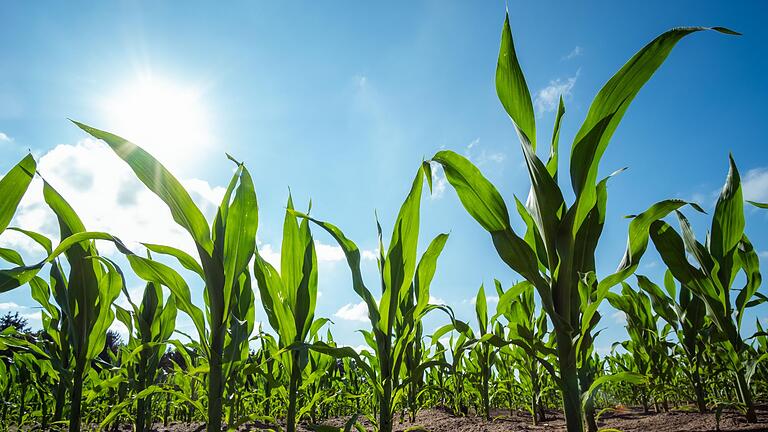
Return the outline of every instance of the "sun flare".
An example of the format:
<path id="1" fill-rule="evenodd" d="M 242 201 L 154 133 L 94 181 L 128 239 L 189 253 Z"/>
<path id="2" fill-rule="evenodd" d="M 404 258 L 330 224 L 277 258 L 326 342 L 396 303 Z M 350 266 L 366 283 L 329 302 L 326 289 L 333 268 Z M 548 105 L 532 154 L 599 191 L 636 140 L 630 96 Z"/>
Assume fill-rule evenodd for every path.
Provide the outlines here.
<path id="1" fill-rule="evenodd" d="M 202 92 L 191 86 L 185 86 L 154 78 L 144 78 L 125 86 L 105 101 L 104 110 L 108 129 L 144 148 L 165 163 L 177 165 L 191 161 L 202 156 L 211 144 L 208 121 L 209 117 L 202 100 Z"/>

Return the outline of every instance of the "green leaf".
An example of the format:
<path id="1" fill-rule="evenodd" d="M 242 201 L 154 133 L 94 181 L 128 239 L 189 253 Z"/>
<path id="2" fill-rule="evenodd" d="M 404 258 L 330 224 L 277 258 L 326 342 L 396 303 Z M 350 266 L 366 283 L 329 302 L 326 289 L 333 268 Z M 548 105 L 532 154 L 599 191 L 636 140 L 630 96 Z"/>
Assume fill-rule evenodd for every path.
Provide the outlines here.
<path id="1" fill-rule="evenodd" d="M 241 165 L 240 182 L 238 186 L 232 203 L 229 207 L 224 226 L 225 231 L 223 253 L 224 281 L 223 302 L 223 318 L 227 318 L 231 300 L 231 295 L 233 288 L 241 274 L 246 270 L 254 254 L 258 221 L 258 207 L 253 182 L 247 169 Z"/>
<path id="2" fill-rule="evenodd" d="M 665 217 L 671 212 L 680 208 L 688 203 L 682 200 L 671 199 L 658 202 L 639 215 L 634 216 L 629 226 L 627 245 L 623 258 L 616 271 L 599 282 L 598 289 L 600 293 L 606 292 L 612 287 L 625 280 L 633 274 L 647 248 L 650 233 L 653 223 Z M 698 206 L 690 204 L 699 210 Z"/>
<path id="3" fill-rule="evenodd" d="M 571 153 L 571 183 L 576 196 L 576 210 L 574 226 L 577 231 L 596 201 L 595 181 L 597 177 L 599 162 L 613 134 L 630 104 L 640 90 L 662 64 L 679 40 L 692 33 L 708 29 L 704 27 L 673 28 L 659 36 L 634 55 L 602 88 L 594 99 L 584 122 L 575 137 Z M 727 34 L 736 34 L 732 31 L 716 27 L 709 29 Z"/>
<path id="4" fill-rule="evenodd" d="M 587 391 L 582 394 L 582 406 L 586 406 L 588 402 L 593 396 L 597 389 L 604 384 L 611 382 L 626 382 L 637 385 L 644 383 L 646 380 L 645 376 L 635 372 L 625 371 L 627 372 L 620 372 L 610 375 L 606 375 L 599 377 L 593 381 Z"/>
<path id="5" fill-rule="evenodd" d="M 213 249 L 210 233 L 207 221 L 188 193 L 177 179 L 158 161 L 142 148 L 116 135 L 73 121 L 73 123 L 94 137 L 102 140 L 109 145 L 112 150 L 129 165 L 140 181 L 166 203 L 170 210 L 173 218 L 177 223 L 188 231 L 198 246 L 210 254 Z"/>
<path id="6" fill-rule="evenodd" d="M 496 72 L 496 89 L 499 99 L 513 122 L 522 141 L 529 143 L 535 152 L 536 140 L 535 119 L 529 90 L 517 58 L 509 22 L 509 15 L 506 14 L 501 37 L 501 41 Z"/>
<path id="7" fill-rule="evenodd" d="M 185 268 L 196 273 L 204 278 L 205 276 L 202 268 L 195 258 L 183 251 L 174 247 L 156 244 L 142 243 L 142 245 L 152 252 L 171 256 L 177 259 L 180 264 Z"/>
<path id="8" fill-rule="evenodd" d="M 498 191 L 468 159 L 454 152 L 446 150 L 439 152 L 431 159 L 443 166 L 447 179 L 456 191 L 458 196 L 468 213 L 485 229 L 491 233 L 506 230 L 510 226 L 509 217 L 506 205 Z"/>
<path id="9" fill-rule="evenodd" d="M 715 207 L 712 222 L 709 246 L 710 252 L 715 259 L 719 261 L 724 257 L 732 252 L 742 238 L 745 224 L 742 191 L 739 173 L 732 156 L 728 156 L 730 165 L 728 175 Z"/>
<path id="10" fill-rule="evenodd" d="M 548 171 L 554 180 L 557 182 L 558 176 L 559 152 L 559 141 L 562 118 L 565 113 L 565 109 L 562 95 L 560 95 L 559 101 L 553 132 L 549 157 L 546 166 Z"/>
<path id="11" fill-rule="evenodd" d="M 352 275 L 353 290 L 364 300 L 368 308 L 368 312 L 371 323 L 373 327 L 377 327 L 380 320 L 380 314 L 378 306 L 373 296 L 364 283 L 360 267 L 361 259 L 359 248 L 353 241 L 347 238 L 339 228 L 334 225 L 327 222 L 320 221 L 300 212 L 292 211 L 296 216 L 310 220 L 328 232 L 337 242 L 343 250 Z"/>
<path id="12" fill-rule="evenodd" d="M 476 296 L 475 309 L 477 318 L 480 329 L 480 336 L 485 335 L 488 331 L 488 321 L 487 300 L 485 294 L 484 287 L 482 283 Z"/>
<path id="13" fill-rule="evenodd" d="M 0 233 L 2 233 L 8 226 L 19 204 L 34 176 L 36 168 L 36 162 L 30 153 L 18 163 L 0 179 L 0 197 L 4 197 L 0 200 Z"/>
<path id="14" fill-rule="evenodd" d="M 429 303 L 430 291 L 430 285 L 436 271 L 437 261 L 448 239 L 448 234 L 443 233 L 435 237 L 429 245 L 427 249 L 422 256 L 417 267 L 416 274 L 414 281 L 414 286 L 417 303 L 417 309 L 423 309 Z"/>

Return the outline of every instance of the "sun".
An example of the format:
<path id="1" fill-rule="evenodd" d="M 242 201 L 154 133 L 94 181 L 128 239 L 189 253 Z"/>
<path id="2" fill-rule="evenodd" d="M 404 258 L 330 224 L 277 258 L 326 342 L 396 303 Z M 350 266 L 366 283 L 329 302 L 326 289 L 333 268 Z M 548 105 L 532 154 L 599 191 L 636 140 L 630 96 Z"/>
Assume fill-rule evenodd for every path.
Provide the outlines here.
<path id="1" fill-rule="evenodd" d="M 108 130 L 129 140 L 145 149 L 165 164 L 179 166 L 203 157 L 212 144 L 209 129 L 209 116 L 205 109 L 202 92 L 193 86 L 185 86 L 171 81 L 154 78 L 141 78 L 134 82 L 124 86 L 106 100 L 103 107 Z"/>

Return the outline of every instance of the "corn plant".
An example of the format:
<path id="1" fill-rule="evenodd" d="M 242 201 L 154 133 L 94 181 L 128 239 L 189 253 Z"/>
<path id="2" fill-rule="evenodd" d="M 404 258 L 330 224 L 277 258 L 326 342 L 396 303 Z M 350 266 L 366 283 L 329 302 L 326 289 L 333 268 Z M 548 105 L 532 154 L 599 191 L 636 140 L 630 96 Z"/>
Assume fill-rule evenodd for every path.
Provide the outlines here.
<path id="1" fill-rule="evenodd" d="M 671 272 L 666 270 L 664 280 L 665 291 L 645 276 L 637 275 L 638 286 L 650 295 L 654 311 L 673 328 L 681 345 L 689 367 L 681 368 L 682 372 L 687 376 L 693 386 L 698 410 L 702 413 L 707 411 L 706 400 L 706 393 L 701 374 L 703 352 L 706 350 L 705 340 L 700 334 L 707 329 L 705 305 L 699 297 L 693 294 L 688 286 L 682 285 L 678 288 Z"/>
<path id="2" fill-rule="evenodd" d="M 68 277 L 64 275 L 64 269 L 58 260 L 54 259 L 51 268 L 51 281 L 55 284 L 54 297 L 60 308 L 62 314 L 66 316 L 69 350 L 74 359 L 73 381 L 71 389 L 71 403 L 69 417 L 69 432 L 79 432 L 81 425 L 81 401 L 83 393 L 83 382 L 91 366 L 91 362 L 101 353 L 105 345 L 107 330 L 114 320 L 113 303 L 123 288 L 122 279 L 117 268 L 107 261 L 101 261 L 93 240 L 78 241 L 77 235 L 86 232 L 84 225 L 73 209 L 53 187 L 44 181 L 43 194 L 46 202 L 57 217 L 63 247 L 58 251 L 63 251 L 69 267 Z M 75 239 L 67 245 L 65 240 Z M 55 258 L 57 250 L 50 256 Z M 44 295 L 37 295 L 42 301 Z"/>
<path id="3" fill-rule="evenodd" d="M 131 308 L 130 311 L 116 305 L 116 316 L 128 329 L 129 339 L 125 352 L 123 367 L 128 368 L 129 380 L 132 384 L 134 394 L 141 394 L 150 386 L 158 384 L 160 360 L 167 343 L 174 331 L 177 311 L 175 297 L 171 294 L 164 302 L 162 286 L 151 282 L 146 284 L 141 302 L 138 306 L 133 302 L 127 289 L 123 290 Z M 149 431 L 152 423 L 152 394 L 145 397 L 137 398 L 136 403 L 135 430 L 139 432 Z"/>
<path id="4" fill-rule="evenodd" d="M 258 282 L 261 299 L 271 327 L 275 330 L 279 337 L 277 345 L 281 348 L 286 348 L 293 344 L 302 344 L 307 342 L 313 328 L 317 293 L 317 257 L 308 219 L 302 219 L 300 224 L 297 217 L 293 212 L 293 202 L 289 196 L 283 229 L 280 273 L 256 252 L 254 263 L 254 276 Z M 296 349 L 285 354 L 283 361 L 290 372 L 288 396 L 289 402 L 286 420 L 286 428 L 288 432 L 295 432 L 298 391 L 302 372 L 307 366 L 309 360 L 307 350 Z M 321 326 L 325 321 L 317 321 Z"/>
<path id="5" fill-rule="evenodd" d="M 677 216 L 680 226 L 680 234 L 668 224 L 660 220 L 650 225 L 651 238 L 662 259 L 676 280 L 691 290 L 705 304 L 707 313 L 724 343 L 730 365 L 735 376 L 739 402 L 745 406 L 747 420 L 752 423 L 756 422 L 756 416 L 746 375 L 748 348 L 741 335 L 741 325 L 746 309 L 760 302 L 749 302 L 761 284 L 758 255 L 744 232 L 744 204 L 739 172 L 731 156 L 729 172 L 713 213 L 710 231 L 705 244 L 698 242 L 686 217 L 678 211 Z M 734 280 L 738 273 L 744 274 L 747 283 L 740 289 L 733 288 Z M 732 299 L 731 291 L 738 292 L 736 298 Z M 688 255 L 693 258 L 694 263 L 689 262 Z"/>
<path id="6" fill-rule="evenodd" d="M 196 327 L 208 365 L 208 383 L 207 431 L 212 432 L 221 429 L 224 382 L 234 354 L 246 349 L 249 334 L 245 334 L 242 320 L 254 306 L 246 301 L 253 298 L 247 266 L 254 255 L 258 213 L 256 197 L 251 176 L 243 164 L 235 161 L 237 168 L 226 191 L 213 223 L 210 227 L 199 209 L 177 179 L 151 155 L 138 146 L 118 136 L 75 122 L 78 126 L 95 138 L 102 140 L 129 165 L 141 182 L 166 203 L 175 221 L 189 233 L 196 246 L 199 262 L 185 252 L 169 246 L 146 245 L 152 252 L 173 256 L 183 266 L 197 273 L 205 283 L 204 293 L 206 313 L 192 303 L 187 283 L 169 267 L 128 254 L 133 270 L 141 277 L 151 282 L 166 286 L 174 293 L 178 308 L 190 316 Z"/>
<path id="7" fill-rule="evenodd" d="M 371 328 L 366 338 L 375 354 L 376 367 L 369 366 L 351 347 L 331 347 L 322 343 L 313 344 L 312 349 L 338 357 L 351 357 L 365 372 L 373 385 L 374 391 L 379 404 L 377 429 L 382 432 L 391 432 L 395 404 L 400 392 L 407 390 L 408 380 L 398 381 L 406 349 L 416 336 L 416 324 L 430 311 L 437 307 L 429 304 L 429 287 L 436 269 L 437 260 L 448 238 L 448 234 L 440 234 L 434 238 L 421 258 L 417 261 L 417 248 L 419 228 L 420 204 L 425 173 L 425 166 L 420 167 L 397 217 L 389 246 L 385 254 L 380 225 L 378 226 L 380 250 L 378 260 L 382 293 L 378 303 L 363 281 L 360 265 L 361 258 L 359 248 L 334 225 L 300 214 L 299 216 L 307 218 L 329 232 L 343 249 L 352 274 L 353 289 L 367 305 Z M 412 284 L 418 300 L 403 316 L 400 305 L 408 294 Z M 406 323 L 407 329 L 396 335 L 395 326 L 399 319 Z M 431 364 L 421 364 L 420 369 L 426 368 Z"/>
<path id="8" fill-rule="evenodd" d="M 516 198 L 517 208 L 527 226 L 526 236 L 520 237 L 512 229 L 506 204 L 496 189 L 469 160 L 451 151 L 440 151 L 431 160 L 443 166 L 448 181 L 456 191 L 467 212 L 488 232 L 499 255 L 508 266 L 533 284 L 552 323 L 556 337 L 560 375 L 557 381 L 563 394 L 567 427 L 570 432 L 582 430 L 581 390 L 578 379 L 577 345 L 597 314 L 597 309 L 609 288 L 628 277 L 637 265 L 636 259 L 647 247 L 647 224 L 682 206 L 684 201 L 670 200 L 658 204 L 631 222 L 626 257 L 616 273 L 594 284 L 580 284 L 581 276 L 595 273 L 595 249 L 599 241 L 605 216 L 607 178 L 597 182 L 599 162 L 613 134 L 632 100 L 663 62 L 677 42 L 685 36 L 706 28 L 677 28 L 662 34 L 638 52 L 604 86 L 593 101 L 586 118 L 575 138 L 571 151 L 570 175 L 575 201 L 568 207 L 558 182 L 559 148 L 559 132 L 564 110 L 561 100 L 551 142 L 549 157 L 545 164 L 537 155 L 535 117 L 529 90 L 517 58 L 507 16 L 503 28 L 496 77 L 497 93 L 517 132 L 532 184 L 527 204 L 523 205 Z M 594 300 L 585 306 L 582 298 L 591 296 L 580 292 L 582 286 L 596 291 Z M 711 30 L 731 34 L 735 32 L 718 27 Z"/>
<path id="9" fill-rule="evenodd" d="M 507 321 L 507 332 L 505 339 L 516 345 L 519 349 L 507 354 L 516 358 L 519 365 L 519 370 L 527 379 L 529 384 L 530 400 L 530 409 L 534 426 L 545 419 L 543 405 L 541 399 L 542 383 L 546 377 L 541 376 L 544 370 L 555 378 L 554 366 L 546 359 L 557 353 L 549 344 L 544 342 L 548 333 L 546 316 L 543 310 L 537 315 L 534 299 L 534 288 L 529 282 L 525 281 L 519 283 L 504 293 L 500 283 L 496 281 L 497 292 L 499 296 L 499 301 L 496 307 L 496 316 L 503 316 Z"/>
<path id="10" fill-rule="evenodd" d="M 651 388 L 651 394 L 656 398 L 655 402 L 657 403 L 669 378 L 670 367 L 672 366 L 670 350 L 674 345 L 665 339 L 672 327 L 667 324 L 663 329 L 659 328 L 659 315 L 655 314 L 651 306 L 651 300 L 645 293 L 633 290 L 627 283 L 622 283 L 622 294 L 609 293 L 607 299 L 613 307 L 625 314 L 627 322 L 625 327 L 631 339 L 622 343 L 623 347 L 632 354 L 637 370 L 633 371 L 646 376 Z M 643 403 L 646 413 L 648 404 Z"/>
<path id="11" fill-rule="evenodd" d="M 66 399 L 66 395 L 71 382 L 69 330 L 68 317 L 56 304 L 67 305 L 65 286 L 60 277 L 62 272 L 58 269 L 59 265 L 56 261 L 51 268 L 50 277 L 51 284 L 46 283 L 42 278 L 36 277 L 30 281 L 31 295 L 43 308 L 41 315 L 43 331 L 46 336 L 43 340 L 43 346 L 46 353 L 50 356 L 52 365 L 57 371 L 59 375 L 54 393 L 55 403 L 52 421 L 57 422 L 61 420 Z M 46 244 L 48 252 L 51 252 L 50 244 Z M 51 295 L 55 301 L 51 302 Z"/>

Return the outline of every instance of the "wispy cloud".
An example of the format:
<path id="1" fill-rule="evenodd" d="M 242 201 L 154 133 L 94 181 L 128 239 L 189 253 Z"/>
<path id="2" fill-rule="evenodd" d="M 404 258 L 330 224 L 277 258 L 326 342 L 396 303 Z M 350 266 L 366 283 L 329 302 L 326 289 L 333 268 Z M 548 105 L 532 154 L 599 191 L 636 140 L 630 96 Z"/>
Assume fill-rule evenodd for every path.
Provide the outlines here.
<path id="1" fill-rule="evenodd" d="M 742 186 L 744 199 L 753 201 L 764 202 L 768 201 L 768 167 L 760 167 L 748 171 L 742 180 Z"/>
<path id="2" fill-rule="evenodd" d="M 441 298 L 430 295 L 429 298 L 428 302 L 431 304 L 439 305 L 442 304 L 446 304 L 445 300 Z"/>
<path id="3" fill-rule="evenodd" d="M 350 303 L 346 304 L 336 311 L 334 316 L 341 319 L 351 321 L 355 321 L 368 322 L 368 309 L 366 303 L 361 301 L 362 302 L 356 304 Z"/>
<path id="4" fill-rule="evenodd" d="M 22 308 L 23 307 L 13 302 L 3 302 L 1 303 L 0 304 L 0 311 L 5 311 L 14 310 L 14 311 Z"/>
<path id="5" fill-rule="evenodd" d="M 377 260 L 379 256 L 379 252 L 378 247 L 377 249 L 369 250 L 366 249 L 362 250 L 362 256 L 363 260 L 371 261 L 375 261 Z"/>
<path id="6" fill-rule="evenodd" d="M 626 314 L 622 311 L 615 311 L 611 316 L 612 319 L 618 324 L 626 324 L 627 322 Z"/>
<path id="7" fill-rule="evenodd" d="M 0 132 L 0 142 L 11 142 L 14 140 L 10 136 L 2 132 Z"/>
<path id="8" fill-rule="evenodd" d="M 480 166 L 491 162 L 496 163 L 500 163 L 504 161 L 507 156 L 501 152 L 495 152 L 489 151 L 480 145 L 480 138 L 475 138 L 465 147 L 465 156 L 469 159 L 476 165 Z"/>
<path id="9" fill-rule="evenodd" d="M 562 95 L 563 99 L 572 97 L 572 91 L 578 79 L 579 71 L 575 75 L 564 79 L 560 78 L 550 81 L 549 85 L 539 90 L 536 94 L 534 100 L 534 104 L 537 114 L 554 111 L 557 108 L 559 99 Z"/>
<path id="10" fill-rule="evenodd" d="M 562 57 L 562 60 L 570 60 L 583 54 L 583 49 L 579 46 L 577 45 L 566 55 Z"/>

